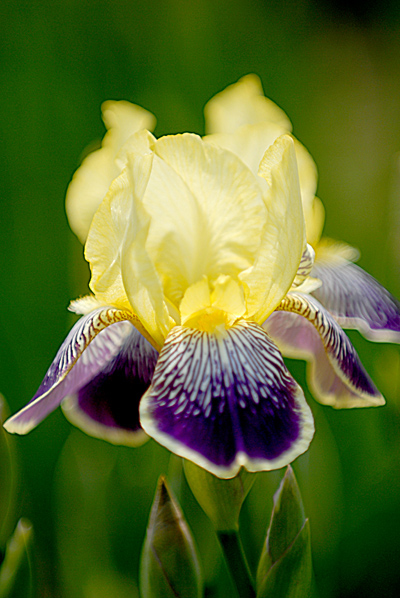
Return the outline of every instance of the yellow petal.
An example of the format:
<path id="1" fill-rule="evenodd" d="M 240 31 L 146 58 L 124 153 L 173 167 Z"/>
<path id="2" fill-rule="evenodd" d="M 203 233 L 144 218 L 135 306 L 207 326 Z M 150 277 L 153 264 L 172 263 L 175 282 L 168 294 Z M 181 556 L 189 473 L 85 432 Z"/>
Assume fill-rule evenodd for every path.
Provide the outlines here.
<path id="1" fill-rule="evenodd" d="M 358 260 L 360 256 L 360 252 L 355 248 L 341 241 L 337 241 L 326 237 L 323 237 L 316 246 L 316 261 L 321 262 L 334 264 L 343 263 L 349 261 L 354 262 Z"/>
<path id="2" fill-rule="evenodd" d="M 126 227 L 126 216 L 130 211 L 130 195 L 126 188 L 126 175 L 124 171 L 112 184 L 109 192 L 94 217 L 85 248 L 85 258 L 90 263 L 92 274 L 90 287 L 100 302 L 120 308 L 130 308 L 121 277 L 120 255 Z"/>
<path id="3" fill-rule="evenodd" d="M 298 168 L 300 186 L 303 204 L 303 209 L 305 210 L 309 204 L 313 202 L 317 187 L 318 174 L 316 165 L 312 157 L 308 151 L 296 138 L 292 136 L 294 143 Z"/>
<path id="4" fill-rule="evenodd" d="M 243 287 L 229 276 L 221 275 L 216 281 L 212 295 L 212 305 L 216 308 L 220 309 L 230 315 L 233 321 L 236 320 L 245 314 L 246 310 L 246 306 L 244 298 Z"/>
<path id="5" fill-rule="evenodd" d="M 318 197 L 314 197 L 313 201 L 308 203 L 308 205 L 303 204 L 307 241 L 316 249 L 320 241 L 324 225 L 325 217 L 325 210 L 321 201 Z"/>
<path id="6" fill-rule="evenodd" d="M 273 102 L 264 96 L 260 79 L 253 73 L 242 78 L 236 83 L 229 86 L 210 100 L 206 105 L 204 109 L 207 133 L 228 133 L 233 132 L 242 125 L 258 123 L 265 121 L 272 122 L 284 127 L 286 131 L 291 131 L 292 127 L 287 115 Z"/>
<path id="7" fill-rule="evenodd" d="M 165 338 L 172 327 L 179 322 L 179 316 L 174 320 L 169 313 L 169 303 L 164 295 L 161 280 L 156 269 L 156 265 L 148 253 L 148 238 L 151 219 L 143 204 L 144 186 L 139 182 L 139 192 L 135 192 L 135 188 L 142 175 L 143 168 L 147 169 L 154 165 L 154 153 L 141 155 L 132 153 L 128 155 L 128 162 L 126 170 L 129 175 L 128 181 L 132 194 L 132 209 L 128 221 L 122 245 L 121 258 L 121 271 L 123 284 L 133 310 L 138 316 L 142 324 L 158 346 L 162 346 Z"/>
<path id="8" fill-rule="evenodd" d="M 255 124 L 242 126 L 233 133 L 221 133 L 207 136 L 203 138 L 206 142 L 228 150 L 234 153 L 249 167 L 251 171 L 257 174 L 260 162 L 265 152 L 275 141 L 279 137 L 289 131 L 281 126 L 274 123 L 264 122 Z M 293 135 L 294 144 L 298 168 L 303 207 L 304 211 L 311 211 L 317 186 L 317 169 L 314 160 L 306 149 Z"/>
<path id="9" fill-rule="evenodd" d="M 86 315 L 100 307 L 104 307 L 106 305 L 93 295 L 87 295 L 71 301 L 69 307 L 68 305 L 68 310 L 74 313 L 81 315 Z"/>
<path id="10" fill-rule="evenodd" d="M 145 206 L 152 219 L 147 246 L 161 277 L 165 293 L 174 304 L 178 306 L 187 288 L 206 276 L 212 285 L 222 273 L 235 279 L 238 273 L 252 264 L 260 242 L 260 237 L 266 216 L 266 210 L 257 180 L 238 158 L 232 154 L 204 143 L 197 135 L 185 134 L 161 138 L 156 143 L 153 170 L 144 199 Z"/>
<path id="11" fill-rule="evenodd" d="M 260 162 L 265 152 L 274 142 L 278 137 L 288 132 L 286 128 L 271 122 L 264 122 L 250 125 L 245 125 L 239 128 L 232 133 L 218 133 L 203 137 L 204 141 L 231 151 L 239 157 L 254 174 L 257 174 Z"/>
<path id="12" fill-rule="evenodd" d="M 129 308 L 130 306 L 122 279 L 121 268 L 121 253 L 128 227 L 133 219 L 134 202 L 133 195 L 143 195 L 151 172 L 152 154 L 142 156 L 135 172 L 134 186 L 132 182 L 131 172 L 126 168 L 119 177 L 114 180 L 106 197 L 95 214 L 89 233 L 85 249 L 85 256 L 91 267 L 92 275 L 90 287 L 98 299 L 114 306 Z"/>
<path id="13" fill-rule="evenodd" d="M 108 131 L 105 136 L 103 142 L 103 146 L 111 146 L 116 154 L 132 134 L 144 129 L 153 130 L 156 124 L 156 119 L 152 114 L 140 106 L 132 104 L 126 101 L 107 101 L 102 104 L 102 117 Z"/>
<path id="14" fill-rule="evenodd" d="M 187 321 L 208 308 L 211 307 L 211 296 L 208 279 L 205 275 L 201 280 L 190 286 L 186 291 L 180 305 L 181 320 L 183 325 L 186 325 Z"/>
<path id="15" fill-rule="evenodd" d="M 137 131 L 144 128 L 153 128 L 155 124 L 155 117 L 142 108 L 124 101 L 109 101 L 104 103 L 102 107 L 103 119 L 108 130 L 104 137 L 101 149 L 89 154 L 75 173 L 67 191 L 66 200 L 66 210 L 71 228 L 82 242 L 86 239 L 93 216 L 101 202 L 106 195 L 112 181 L 120 174 L 121 170 L 115 162 L 115 158 L 120 149 L 130 136 Z"/>
<path id="16" fill-rule="evenodd" d="M 257 322 L 262 323 L 276 307 L 289 289 L 295 277 L 305 245 L 305 229 L 294 145 L 292 138 L 287 135 L 279 138 L 266 152 L 261 162 L 259 172 L 269 185 L 268 193 L 265 199 L 268 211 L 268 219 L 264 228 L 261 245 L 254 265 L 238 277 L 244 283 L 248 317 L 252 317 Z"/>
<path id="17" fill-rule="evenodd" d="M 180 308 L 182 319 L 182 324 L 187 326 L 194 327 L 209 331 L 209 332 L 222 325 L 222 328 L 233 325 L 236 320 L 243 316 L 246 310 L 243 291 L 240 285 L 229 276 L 221 275 L 217 280 L 211 293 L 209 282 L 206 276 L 192 286 L 188 288 L 181 303 Z"/>

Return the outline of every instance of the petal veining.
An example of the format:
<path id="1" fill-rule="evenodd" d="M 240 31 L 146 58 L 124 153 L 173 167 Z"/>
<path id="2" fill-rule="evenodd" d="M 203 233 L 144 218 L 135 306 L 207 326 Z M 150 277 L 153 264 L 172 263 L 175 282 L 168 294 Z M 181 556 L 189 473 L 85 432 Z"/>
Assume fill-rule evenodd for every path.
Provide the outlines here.
<path id="1" fill-rule="evenodd" d="M 222 334 L 214 334 L 183 327 L 175 327 L 166 340 L 158 361 L 151 386 L 140 403 L 140 417 L 142 426 L 147 433 L 175 453 L 189 459 L 220 477 L 227 478 L 235 476 L 242 465 L 250 471 L 270 470 L 284 466 L 306 450 L 312 438 L 314 429 L 312 415 L 300 388 L 289 374 L 275 345 L 258 324 L 242 321 Z"/>
<path id="2" fill-rule="evenodd" d="M 290 357 L 301 358 L 311 362 L 311 372 L 310 383 L 316 397 L 320 402 L 339 408 L 378 406 L 384 404 L 384 399 L 365 370 L 350 340 L 330 314 L 314 297 L 297 292 L 290 292 L 282 301 L 277 311 L 289 312 L 292 318 L 278 318 L 273 314 L 263 325 L 275 340 L 284 354 Z M 301 318 L 305 319 L 307 325 L 302 324 Z"/>
<path id="3" fill-rule="evenodd" d="M 16 414 L 7 420 L 4 426 L 11 433 L 25 434 L 31 430 L 59 405 L 64 397 L 75 392 L 95 376 L 117 353 L 123 339 L 130 329 L 130 324 L 123 321 L 131 319 L 132 313 L 111 308 L 99 308 L 87 315 L 80 318 L 73 327 L 58 351 L 39 388 L 32 400 Z"/>
<path id="4" fill-rule="evenodd" d="M 139 420 L 139 402 L 142 396 L 150 385 L 158 357 L 158 353 L 138 331 L 131 324 L 125 324 L 129 327 L 129 331 L 121 340 L 121 345 L 118 351 L 112 358 L 105 362 L 101 370 L 75 393 L 68 396 L 62 402 L 63 411 L 68 419 L 88 434 L 108 441 L 114 444 L 121 444 L 131 446 L 137 446 L 146 441 L 148 437 L 142 430 Z"/>

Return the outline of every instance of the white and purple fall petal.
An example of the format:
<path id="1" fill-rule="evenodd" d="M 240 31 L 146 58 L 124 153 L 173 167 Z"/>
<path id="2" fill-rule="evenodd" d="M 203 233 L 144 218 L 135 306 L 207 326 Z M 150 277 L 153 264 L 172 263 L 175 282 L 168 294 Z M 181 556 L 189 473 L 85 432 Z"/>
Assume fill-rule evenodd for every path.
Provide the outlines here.
<path id="1" fill-rule="evenodd" d="M 311 295 L 290 291 L 277 309 L 264 323 L 264 327 L 275 341 L 285 356 L 306 360 L 310 364 L 308 370 L 308 384 L 318 402 L 338 408 L 366 407 L 383 405 L 385 401 L 365 370 L 350 340 L 328 311 Z"/>
<path id="2" fill-rule="evenodd" d="M 111 308 L 97 308 L 79 319 L 73 327 L 57 353 L 42 383 L 32 400 L 20 411 L 5 422 L 5 428 L 12 433 L 25 434 L 31 430 L 61 404 L 68 419 L 92 436 L 103 438 L 113 443 L 136 446 L 147 439 L 139 423 L 138 405 L 142 395 L 150 384 L 158 353 L 127 319 L 131 316 L 124 311 Z"/>
<path id="3" fill-rule="evenodd" d="M 194 462 L 221 478 L 233 478 L 242 466 L 252 472 L 279 468 L 292 461 L 309 447 L 314 431 L 313 417 L 302 390 L 290 375 L 277 348 L 260 325 L 241 321 L 226 330 L 208 332 L 176 326 L 167 338 L 159 358 L 151 385 L 140 404 L 141 423 L 146 432 L 173 452 Z"/>
<path id="4" fill-rule="evenodd" d="M 367 339 L 377 342 L 385 342 L 400 343 L 400 302 L 387 291 L 379 282 L 357 265 L 345 259 L 337 260 L 326 260 L 319 258 L 314 265 L 313 275 L 319 278 L 323 284 L 313 294 L 335 318 L 342 327 L 359 330 Z"/>

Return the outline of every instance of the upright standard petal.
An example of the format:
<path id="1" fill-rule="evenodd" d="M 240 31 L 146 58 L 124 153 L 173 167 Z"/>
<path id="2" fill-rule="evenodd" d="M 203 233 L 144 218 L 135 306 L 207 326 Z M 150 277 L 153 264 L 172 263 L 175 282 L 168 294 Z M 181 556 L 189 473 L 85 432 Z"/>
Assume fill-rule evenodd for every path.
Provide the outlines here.
<path id="1" fill-rule="evenodd" d="M 126 311 L 110 308 L 99 308 L 82 317 L 73 327 L 57 353 L 42 383 L 32 400 L 21 410 L 5 422 L 4 427 L 11 433 L 25 434 L 29 432 L 50 413 L 55 410 L 66 396 L 74 393 L 95 377 L 115 356 L 118 352 L 124 337 L 128 334 L 130 326 L 126 327 L 123 321 L 131 319 L 132 314 Z"/>
<path id="2" fill-rule="evenodd" d="M 277 306 L 291 286 L 296 275 L 305 246 L 305 229 L 296 160 L 292 138 L 286 135 L 277 139 L 273 145 L 267 150 L 261 163 L 259 173 L 267 182 L 269 187 L 265 200 L 268 216 L 263 232 L 259 251 L 252 267 L 240 274 L 239 278 L 244 285 L 248 316 L 261 324 Z"/>
<path id="3" fill-rule="evenodd" d="M 287 131 L 291 131 L 292 127 L 290 121 L 284 111 L 273 102 L 264 96 L 260 79 L 253 73 L 243 77 L 237 82 L 229 86 L 210 100 L 204 108 L 206 127 L 206 133 L 231 133 L 243 125 L 267 121 L 283 126 Z"/>
<path id="4" fill-rule="evenodd" d="M 357 329 L 370 341 L 400 343 L 400 302 L 394 297 L 376 280 L 361 268 L 350 261 L 335 254 L 334 245 L 330 245 L 323 253 L 317 251 L 317 258 L 313 270 L 313 275 L 319 278 L 323 283 L 319 289 L 313 292 L 314 295 L 335 318 L 343 328 Z"/>
<path id="5" fill-rule="evenodd" d="M 161 138 L 151 145 L 154 150 L 151 174 L 142 200 L 136 195 L 134 202 L 135 213 L 129 223 L 123 251 L 123 279 L 130 303 L 148 331 L 153 335 L 157 333 L 163 336 L 160 346 L 173 325 L 181 323 L 180 305 L 185 297 L 185 307 L 196 304 L 198 309 L 210 307 L 210 302 L 232 314 L 243 315 L 243 293 L 238 276 L 240 272 L 250 267 L 259 249 L 261 233 L 268 214 L 257 179 L 239 159 L 229 152 L 206 144 L 197 135 L 186 134 Z M 206 303 L 201 306 L 189 288 L 205 284 L 208 288 L 201 294 Z M 170 319 L 163 319 L 160 304 L 156 304 L 160 297 L 160 287 L 162 300 Z M 127 159 L 132 168 L 138 158 L 133 152 Z M 184 318 L 190 318 L 191 314 L 185 311 Z"/>
<path id="6" fill-rule="evenodd" d="M 89 154 L 75 173 L 67 191 L 66 200 L 66 210 L 70 226 L 83 244 L 86 239 L 92 219 L 101 202 L 106 195 L 112 181 L 120 174 L 121 170 L 116 163 L 115 159 L 120 149 L 130 136 L 141 129 L 152 129 L 155 125 L 155 119 L 152 114 L 140 107 L 125 101 L 108 101 L 103 104 L 102 109 L 103 120 L 108 130 L 103 140 L 101 149 Z"/>
<path id="7" fill-rule="evenodd" d="M 131 246 L 132 237 L 137 245 L 147 230 L 148 224 L 144 210 L 139 213 L 138 208 L 141 204 L 141 198 L 145 191 L 152 168 L 153 156 L 149 150 L 148 152 L 131 159 L 119 177 L 113 182 L 105 199 L 96 213 L 89 234 L 85 250 L 85 256 L 91 265 L 92 275 L 90 286 L 95 295 L 104 302 L 126 309 L 135 310 L 137 302 L 132 301 L 132 296 L 128 297 L 122 270 L 122 260 L 126 252 L 127 245 Z M 163 336 L 158 333 L 157 323 L 152 327 L 146 326 L 145 318 L 140 322 L 136 317 L 135 324 L 146 339 L 158 349 L 163 341 Z M 153 272 L 153 284 L 158 285 L 156 294 L 159 304 L 163 304 L 161 287 L 155 272 Z M 136 259 L 137 263 L 144 272 L 146 264 L 143 259 Z M 168 320 L 168 314 L 165 307 L 160 309 L 164 318 Z M 138 278 L 133 276 L 132 285 Z M 138 134 L 139 143 L 142 136 Z"/>
<path id="8" fill-rule="evenodd" d="M 200 137 L 190 134 L 164 137 L 158 140 L 155 146 L 155 153 L 176 173 L 192 195 L 198 212 L 187 214 L 183 228 L 192 227 L 193 231 L 187 243 L 186 256 L 190 248 L 193 260 L 185 266 L 192 273 L 187 286 L 200 280 L 204 274 L 213 282 L 222 274 L 236 277 L 240 271 L 249 267 L 259 246 L 259 238 L 262 231 L 263 223 L 267 215 L 262 196 L 255 177 L 240 161 L 236 156 L 219 148 L 210 146 L 202 141 Z M 181 205 L 176 208 L 184 213 L 187 200 L 183 196 Z M 180 230 L 181 237 L 186 230 Z M 149 197 L 144 200 L 149 204 Z"/>
<path id="9" fill-rule="evenodd" d="M 267 122 L 261 122 L 256 124 L 243 126 L 232 133 L 222 133 L 210 135 L 203 138 L 206 142 L 228 150 L 238 156 L 249 168 L 254 174 L 258 173 L 259 166 L 265 152 L 275 141 L 279 137 L 289 132 L 286 128 L 275 123 Z M 314 161 L 310 154 L 306 149 L 297 139 L 292 136 L 297 160 L 300 186 L 304 210 L 310 209 L 315 196 L 317 185 L 317 169 Z"/>
<path id="10" fill-rule="evenodd" d="M 305 220 L 307 241 L 315 248 L 317 247 L 320 241 L 325 221 L 325 209 L 321 201 L 318 197 L 314 197 L 312 201 L 305 204 L 303 203 L 304 216 Z"/>
<path id="11" fill-rule="evenodd" d="M 242 466 L 251 471 L 269 470 L 279 468 L 290 462 L 307 449 L 312 438 L 314 430 L 312 415 L 301 390 L 289 374 L 275 345 L 259 325 L 242 321 L 223 332 L 210 333 L 185 327 L 175 327 L 167 338 L 158 361 L 151 386 L 140 403 L 140 423 L 148 434 L 175 453 L 192 461 L 221 478 L 234 477 Z"/>
<path id="12" fill-rule="evenodd" d="M 347 336 L 326 309 L 313 296 L 291 291 L 282 301 L 275 313 L 266 320 L 264 327 L 279 346 L 285 356 L 304 359 L 311 363 L 308 371 L 309 385 L 318 401 L 336 408 L 344 408 L 378 406 L 384 404 L 384 399 L 364 369 L 356 352 Z"/>

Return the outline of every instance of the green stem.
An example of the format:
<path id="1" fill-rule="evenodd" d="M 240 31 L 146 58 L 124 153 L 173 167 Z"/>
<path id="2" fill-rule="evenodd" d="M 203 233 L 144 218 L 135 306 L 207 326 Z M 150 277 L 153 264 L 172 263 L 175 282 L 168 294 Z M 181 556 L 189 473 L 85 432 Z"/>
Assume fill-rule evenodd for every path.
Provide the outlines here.
<path id="1" fill-rule="evenodd" d="M 255 598 L 256 596 L 254 589 L 254 585 L 246 557 L 244 553 L 238 531 L 218 531 L 217 535 L 223 551 L 226 563 L 232 578 L 236 586 L 240 598 Z"/>

